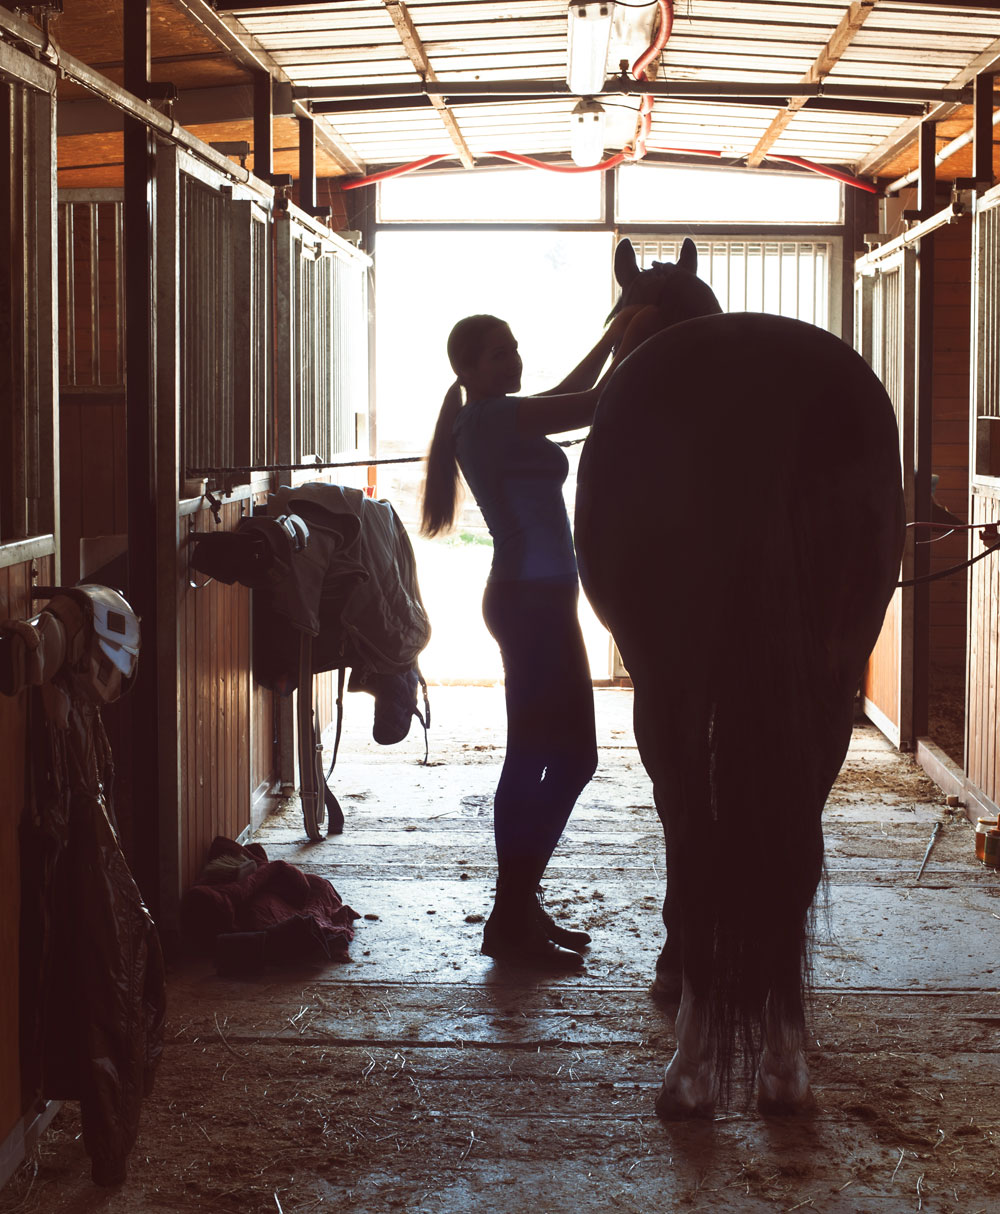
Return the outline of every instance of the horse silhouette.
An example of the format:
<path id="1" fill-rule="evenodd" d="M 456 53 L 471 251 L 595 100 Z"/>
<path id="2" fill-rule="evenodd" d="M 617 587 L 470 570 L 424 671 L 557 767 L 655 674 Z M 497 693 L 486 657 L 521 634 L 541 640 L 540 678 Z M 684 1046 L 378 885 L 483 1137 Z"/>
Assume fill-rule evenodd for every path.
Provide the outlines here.
<path id="1" fill-rule="evenodd" d="M 804 1051 L 810 913 L 823 872 L 822 809 L 846 754 L 852 730 L 856 692 L 899 573 L 904 526 L 898 435 L 893 408 L 878 378 L 848 345 L 824 330 L 790 318 L 754 313 L 723 314 L 710 288 L 696 277 L 697 249 L 688 239 L 677 262 L 640 270 L 628 240 L 616 248 L 615 272 L 623 293 L 618 306 L 645 304 L 642 320 L 657 331 L 623 361 L 606 386 L 581 458 L 576 503 L 576 540 L 583 587 L 614 638 L 634 684 L 634 732 L 665 835 L 667 882 L 662 914 L 667 938 L 657 961 L 653 995 L 678 1004 L 676 1051 L 665 1072 L 656 1110 L 664 1118 L 712 1116 L 717 1103 L 729 1105 L 737 1072 L 764 1113 L 798 1113 L 814 1105 Z"/>

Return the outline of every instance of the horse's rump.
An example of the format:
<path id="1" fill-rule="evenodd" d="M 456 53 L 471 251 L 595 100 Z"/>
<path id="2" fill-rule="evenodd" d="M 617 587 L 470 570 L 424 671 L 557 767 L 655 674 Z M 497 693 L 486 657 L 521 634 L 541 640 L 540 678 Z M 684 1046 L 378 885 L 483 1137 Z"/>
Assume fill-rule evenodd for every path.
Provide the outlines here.
<path id="1" fill-rule="evenodd" d="M 849 743 L 854 693 L 899 570 L 902 520 L 898 448 L 891 404 L 868 366 L 837 338 L 799 322 L 752 313 L 702 317 L 672 327 L 648 341 L 623 363 L 605 390 L 580 467 L 575 520 L 583 585 L 615 638 L 634 683 L 637 740 L 671 825 L 678 850 L 677 875 L 685 932 L 684 966 L 708 987 L 723 1088 L 736 1039 L 741 1038 L 751 1067 L 759 1046 L 760 1013 L 769 991 L 801 986 L 805 919 L 823 867 L 820 813 Z"/>

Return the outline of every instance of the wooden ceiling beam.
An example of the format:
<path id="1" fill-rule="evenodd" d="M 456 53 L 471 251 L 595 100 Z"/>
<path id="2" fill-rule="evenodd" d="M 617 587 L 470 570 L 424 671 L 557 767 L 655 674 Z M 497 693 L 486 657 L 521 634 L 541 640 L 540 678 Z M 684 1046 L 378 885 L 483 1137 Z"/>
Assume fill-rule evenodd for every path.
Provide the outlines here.
<path id="1" fill-rule="evenodd" d="M 855 168 L 856 173 L 874 176 L 907 148 L 913 145 L 921 120 L 917 118 L 911 118 L 900 126 L 896 132 L 867 155 Z M 1000 66 L 1000 37 L 991 43 L 945 86 L 948 90 L 965 87 L 981 73 L 997 70 Z M 954 101 L 946 101 L 931 106 L 925 117 L 938 122 L 944 121 L 955 113 L 959 107 Z"/>
<path id="2" fill-rule="evenodd" d="M 195 24 L 200 26 L 240 64 L 252 70 L 267 70 L 275 81 L 291 84 L 290 78 L 284 71 L 246 30 L 233 17 L 221 15 L 204 0 L 171 0 L 174 6 L 186 14 Z M 348 174 L 360 174 L 364 172 L 363 162 L 328 123 L 316 127 L 316 138 L 326 153 Z M 308 109 L 303 105 L 296 107 L 296 117 L 309 117 Z"/>
<path id="3" fill-rule="evenodd" d="M 802 84 L 819 84 L 834 68 L 859 30 L 872 12 L 878 0 L 853 0 L 830 39 L 802 79 Z M 805 97 L 789 98 L 788 103 L 773 119 L 748 158 L 747 163 L 749 167 L 758 167 L 805 102 Z"/>
<path id="4" fill-rule="evenodd" d="M 403 46 L 415 69 L 425 83 L 436 83 L 438 79 L 426 53 L 423 43 L 413 23 L 406 4 L 399 0 L 384 0 L 385 7 L 401 40 Z M 430 94 L 430 102 L 437 111 L 455 147 L 463 166 L 468 169 L 474 167 L 475 161 L 455 117 L 442 96 Z"/>

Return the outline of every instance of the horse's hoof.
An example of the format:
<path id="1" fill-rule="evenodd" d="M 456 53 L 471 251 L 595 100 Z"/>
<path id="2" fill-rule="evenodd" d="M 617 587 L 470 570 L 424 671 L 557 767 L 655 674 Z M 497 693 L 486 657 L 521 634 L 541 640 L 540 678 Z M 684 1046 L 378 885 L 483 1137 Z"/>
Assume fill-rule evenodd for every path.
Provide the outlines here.
<path id="1" fill-rule="evenodd" d="M 656 1114 L 664 1120 L 710 1119 L 714 1117 L 715 1105 L 715 1070 L 706 1062 L 694 1063 L 685 1059 L 679 1048 L 664 1071 L 663 1082 L 656 1103 Z"/>
<path id="2" fill-rule="evenodd" d="M 659 1004 L 672 1006 L 677 1004 L 681 997 L 683 985 L 682 973 L 678 970 L 662 970 L 658 969 L 650 986 L 650 996 Z"/>
<path id="3" fill-rule="evenodd" d="M 665 1081 L 656 1100 L 655 1110 L 658 1117 L 666 1121 L 695 1120 L 710 1120 L 714 1118 L 715 1105 L 713 1100 L 701 1100 L 691 1101 L 685 1098 L 681 1092 L 667 1086 Z"/>
<path id="4" fill-rule="evenodd" d="M 777 1117 L 809 1115 L 816 1110 L 816 1101 L 810 1085 L 808 1071 L 803 1063 L 799 1066 L 790 1068 L 781 1073 L 761 1069 L 758 1074 L 758 1086 L 757 1107 L 762 1115 Z"/>

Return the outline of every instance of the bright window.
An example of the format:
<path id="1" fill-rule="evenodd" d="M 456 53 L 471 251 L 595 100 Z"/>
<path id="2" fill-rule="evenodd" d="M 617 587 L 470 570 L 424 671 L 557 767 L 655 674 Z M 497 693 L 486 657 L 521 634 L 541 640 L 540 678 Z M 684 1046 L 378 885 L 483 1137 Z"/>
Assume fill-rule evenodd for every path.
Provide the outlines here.
<path id="1" fill-rule="evenodd" d="M 538 169 L 501 169 L 443 173 L 419 172 L 385 180 L 379 184 L 379 222 L 499 223 L 504 222 L 570 223 L 577 222 L 599 222 L 603 217 L 603 173 L 567 174 Z"/>
<path id="2" fill-rule="evenodd" d="M 622 166 L 618 169 L 616 215 L 618 222 L 726 224 L 765 223 L 774 225 L 840 223 L 842 216 L 842 185 L 829 177 L 748 170 L 673 167 L 646 163 Z"/>

